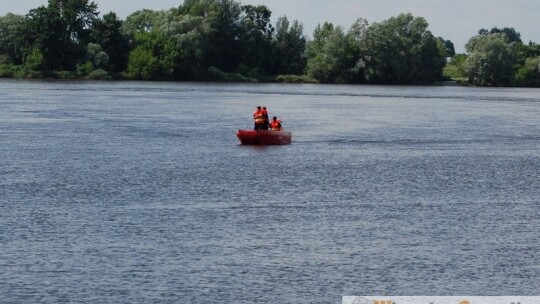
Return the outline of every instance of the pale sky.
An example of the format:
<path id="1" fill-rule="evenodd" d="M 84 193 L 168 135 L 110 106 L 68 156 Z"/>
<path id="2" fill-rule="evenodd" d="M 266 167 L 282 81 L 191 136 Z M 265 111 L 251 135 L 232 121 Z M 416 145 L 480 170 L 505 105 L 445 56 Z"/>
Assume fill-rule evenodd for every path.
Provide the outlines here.
<path id="1" fill-rule="evenodd" d="M 360 17 L 366 19 L 369 23 L 380 22 L 401 13 L 411 13 L 415 16 L 424 17 L 429 24 L 429 29 L 435 36 L 439 36 L 454 43 L 457 52 L 464 52 L 464 46 L 470 37 L 474 36 L 480 28 L 490 29 L 494 27 L 513 27 L 520 33 L 522 40 L 526 43 L 532 41 L 540 44 L 540 29 L 536 20 L 540 20 L 540 0 L 517 0 L 513 1 L 505 0 L 240 0 L 241 4 L 266 5 L 272 12 L 272 23 L 274 24 L 278 17 L 286 15 L 289 21 L 298 20 L 304 25 L 304 34 L 311 37 L 316 26 L 327 21 L 348 30 L 355 20 Z M 145 8 L 155 10 L 166 10 L 181 5 L 184 0 L 93 0 L 98 4 L 98 8 L 102 15 L 110 11 L 115 12 L 122 20 L 134 12 Z M 0 0 L 0 17 L 9 12 L 24 15 L 31 9 L 48 3 L 48 0 Z"/>

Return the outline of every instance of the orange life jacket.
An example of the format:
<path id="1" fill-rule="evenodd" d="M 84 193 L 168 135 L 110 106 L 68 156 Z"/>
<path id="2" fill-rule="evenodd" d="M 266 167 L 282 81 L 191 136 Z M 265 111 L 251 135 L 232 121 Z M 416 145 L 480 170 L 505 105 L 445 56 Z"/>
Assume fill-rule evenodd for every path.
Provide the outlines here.
<path id="1" fill-rule="evenodd" d="M 262 110 L 258 110 L 254 112 L 253 116 L 255 123 L 261 123 L 261 124 L 265 122 L 264 115 L 263 111 Z"/>
<path id="2" fill-rule="evenodd" d="M 270 122 L 270 126 L 272 130 L 279 131 L 282 129 L 281 122 L 278 120 L 273 120 Z"/>

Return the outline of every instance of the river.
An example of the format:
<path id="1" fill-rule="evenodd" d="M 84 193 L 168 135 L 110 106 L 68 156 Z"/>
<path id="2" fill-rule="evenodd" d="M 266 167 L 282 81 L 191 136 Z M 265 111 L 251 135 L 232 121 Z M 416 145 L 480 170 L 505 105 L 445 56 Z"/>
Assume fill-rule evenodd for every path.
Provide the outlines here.
<path id="1" fill-rule="evenodd" d="M 225 84 L 150 82 L 0 81 L 0 303 L 340 303 L 343 295 L 539 295 L 540 286 L 540 89 L 476 88 L 449 86 L 363 86 L 299 84 Z M 266 106 L 293 135 L 292 145 L 265 147 L 241 146 L 235 136 L 235 130 L 252 128 L 251 115 L 257 105 Z"/>

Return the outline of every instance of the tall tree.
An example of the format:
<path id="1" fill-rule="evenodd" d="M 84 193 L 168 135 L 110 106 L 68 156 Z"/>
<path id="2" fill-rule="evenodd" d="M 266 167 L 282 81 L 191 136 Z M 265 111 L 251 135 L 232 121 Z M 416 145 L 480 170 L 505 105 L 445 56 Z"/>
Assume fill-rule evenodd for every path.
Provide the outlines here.
<path id="1" fill-rule="evenodd" d="M 251 27 L 258 30 L 261 34 L 270 39 L 275 29 L 271 24 L 270 20 L 272 12 L 266 6 L 262 5 L 257 6 L 249 5 L 244 5 L 240 7 L 244 15 L 241 16 L 241 20 L 246 23 Z"/>
<path id="2" fill-rule="evenodd" d="M 76 59 L 78 51 L 75 43 L 71 40 L 70 33 L 66 32 L 66 28 L 65 23 L 58 11 L 53 7 L 40 6 L 39 8 L 33 9 L 28 13 L 29 25 L 28 38 L 34 49 L 38 49 L 44 58 L 44 63 L 39 66 L 44 70 L 69 69 L 74 69 L 76 65 Z"/>
<path id="3" fill-rule="evenodd" d="M 88 37 L 90 27 L 97 17 L 98 13 L 96 4 L 87 0 L 49 0 L 48 7 L 42 6 L 32 10 L 28 13 L 29 23 L 29 40 L 37 47 L 41 50 L 47 63 L 47 67 L 51 69 L 64 69 L 73 70 L 79 59 L 83 58 Z"/>
<path id="4" fill-rule="evenodd" d="M 118 19 L 115 13 L 111 12 L 102 17 L 102 18 L 95 21 L 91 29 L 91 41 L 101 46 L 102 50 L 109 56 L 109 67 L 112 72 L 120 72 L 126 69 L 129 50 L 129 43 L 128 36 L 121 31 L 122 21 Z"/>
<path id="5" fill-rule="evenodd" d="M 130 53 L 128 61 L 128 74 L 135 79 L 172 79 L 180 54 L 174 42 L 169 36 L 157 31 L 137 33 L 135 36 L 135 43 L 136 47 Z"/>
<path id="6" fill-rule="evenodd" d="M 320 25 L 315 29 L 312 41 L 308 43 L 306 51 L 308 57 L 307 66 L 307 74 L 312 77 L 322 82 L 349 82 L 350 78 L 350 69 L 353 64 L 354 60 L 349 41 L 342 27 L 338 26 L 336 27 L 331 23 L 325 22 L 322 26 Z"/>
<path id="7" fill-rule="evenodd" d="M 251 74 L 250 76 L 257 76 L 261 74 L 267 74 L 270 72 L 271 52 L 271 40 L 274 29 L 270 22 L 271 12 L 267 7 L 262 5 L 259 6 L 245 5 L 241 7 L 242 13 L 240 17 L 241 26 L 238 38 L 241 47 L 237 51 L 241 53 L 240 64 L 245 71 L 240 70 L 240 72 Z"/>
<path id="8" fill-rule="evenodd" d="M 469 82 L 475 85 L 486 85 L 503 86 L 510 85 L 513 77 L 516 60 L 516 54 L 514 46 L 508 39 L 507 34 L 499 33 L 485 35 L 481 34 L 471 38 L 466 45 L 466 51 L 470 53 L 465 64 L 465 71 L 469 79 Z"/>
<path id="9" fill-rule="evenodd" d="M 364 55 L 362 49 L 362 44 L 366 36 L 366 33 L 369 26 L 367 20 L 362 18 L 358 18 L 348 31 L 347 36 L 350 42 L 351 46 L 351 50 L 353 58 L 353 64 L 351 68 L 351 82 L 360 83 L 366 82 L 365 75 L 366 62 L 364 59 Z"/>
<path id="10" fill-rule="evenodd" d="M 0 16 L 0 63 L 9 63 L 19 65 L 23 63 L 25 51 L 29 51 L 29 46 L 25 39 L 26 34 L 28 29 L 27 24 L 27 18 L 21 15 L 17 15 L 9 13 L 4 16 Z"/>
<path id="11" fill-rule="evenodd" d="M 160 26 L 160 20 L 166 19 L 162 15 L 166 14 L 166 12 L 160 11 L 155 11 L 148 9 L 144 9 L 135 12 L 128 16 L 122 24 L 122 30 L 125 34 L 129 35 L 133 35 L 137 33 L 146 32 L 150 32 Z"/>
<path id="12" fill-rule="evenodd" d="M 208 71 L 209 64 L 209 51 L 212 41 L 213 31 L 210 24 L 206 22 L 204 17 L 178 14 L 177 12 L 173 12 L 173 16 L 167 26 L 159 29 L 162 33 L 168 36 L 174 41 L 179 52 L 178 60 L 174 76 L 176 79 L 193 80 L 197 80 L 204 79 Z"/>
<path id="13" fill-rule="evenodd" d="M 242 59 L 242 52 L 238 51 L 242 46 L 239 38 L 242 30 L 241 23 L 241 6 L 239 2 L 232 0 L 188 0 L 178 9 L 182 14 L 186 14 L 203 17 L 206 23 L 208 23 L 211 29 L 212 29 L 207 51 L 208 66 L 212 66 L 225 71 L 234 71 L 238 66 Z"/>
<path id="14" fill-rule="evenodd" d="M 78 41 L 85 41 L 88 37 L 89 29 L 98 17 L 97 4 L 88 0 L 49 0 L 49 7 L 54 8 L 60 15 L 64 22 L 66 27 L 65 29 L 73 40 Z"/>
<path id="15" fill-rule="evenodd" d="M 505 27 L 501 29 L 496 27 L 491 28 L 493 29 L 489 30 L 483 28 L 478 31 L 478 34 L 481 35 L 500 34 L 499 33 L 503 34 L 507 37 L 507 41 L 511 43 L 514 42 L 522 43 L 521 36 L 519 32 L 518 32 L 513 28 L 509 27 Z"/>
<path id="16" fill-rule="evenodd" d="M 531 58 L 527 58 L 524 65 L 520 67 L 516 73 L 515 80 L 515 84 L 519 86 L 534 87 L 540 87 L 540 57 L 533 57 Z"/>
<path id="17" fill-rule="evenodd" d="M 362 50 L 366 66 L 365 78 L 369 81 L 380 83 L 427 83 L 439 80 L 442 76 L 442 70 L 446 60 L 439 50 L 436 39 L 428 29 L 428 24 L 423 17 L 415 17 L 410 14 L 401 14 L 380 23 L 374 23 L 368 29 L 362 44 Z"/>
<path id="18" fill-rule="evenodd" d="M 304 73 L 306 62 L 305 54 L 306 43 L 306 39 L 303 33 L 303 25 L 296 20 L 294 20 L 292 26 L 290 24 L 286 16 L 284 16 L 277 19 L 275 34 L 273 40 L 273 48 L 274 52 L 273 56 L 273 74 L 300 74 Z"/>
<path id="19" fill-rule="evenodd" d="M 441 37 L 438 37 L 436 38 L 438 46 L 441 51 L 441 54 L 445 57 L 453 57 L 456 55 L 454 45 L 450 40 L 445 40 Z"/>

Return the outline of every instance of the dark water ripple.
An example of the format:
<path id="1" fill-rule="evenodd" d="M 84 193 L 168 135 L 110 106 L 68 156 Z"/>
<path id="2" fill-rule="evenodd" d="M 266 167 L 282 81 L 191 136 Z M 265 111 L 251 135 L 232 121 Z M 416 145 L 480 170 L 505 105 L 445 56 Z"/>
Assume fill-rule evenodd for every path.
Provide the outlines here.
<path id="1" fill-rule="evenodd" d="M 540 277 L 540 187 L 540 110 L 540 91 L 531 89 L 478 89 L 455 87 L 379 87 L 365 86 L 193 84 L 118 82 L 39 82 L 1 81 L 0 108 L 0 302 L 13 303 L 311 303 L 340 303 L 342 295 L 384 294 L 407 295 L 538 295 Z M 250 127 L 249 118 L 254 105 L 265 105 L 284 120 L 285 127 L 293 132 L 293 145 L 280 147 L 250 147 L 238 145 L 234 130 Z"/>

